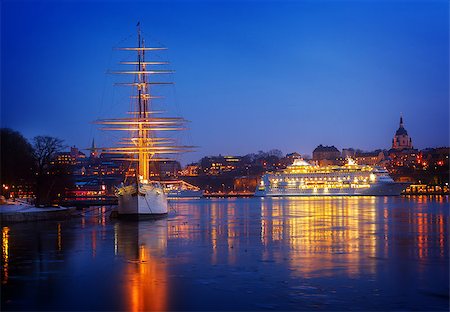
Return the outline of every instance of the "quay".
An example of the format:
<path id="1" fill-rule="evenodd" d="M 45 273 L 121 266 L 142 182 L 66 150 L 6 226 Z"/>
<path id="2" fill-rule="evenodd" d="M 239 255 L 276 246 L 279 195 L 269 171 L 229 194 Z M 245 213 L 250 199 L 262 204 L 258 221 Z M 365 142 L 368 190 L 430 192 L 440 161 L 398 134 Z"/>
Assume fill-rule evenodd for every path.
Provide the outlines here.
<path id="1" fill-rule="evenodd" d="M 211 193 L 206 193 L 205 192 L 204 197 L 209 198 L 219 198 L 238 197 L 252 197 L 254 196 L 254 192 L 230 192 L 226 193 L 218 192 L 213 192 Z"/>
<path id="2" fill-rule="evenodd" d="M 60 203 L 61 206 L 66 207 L 81 207 L 94 206 L 113 205 L 117 205 L 118 201 L 118 197 L 112 195 L 111 196 L 91 197 L 88 198 L 84 197 L 67 197 L 63 199 Z"/>
<path id="3" fill-rule="evenodd" d="M 402 191 L 402 195 L 449 195 L 449 189 L 448 185 L 436 185 L 416 184 L 411 184 L 403 193 Z"/>
<path id="4" fill-rule="evenodd" d="M 2 224 L 7 223 L 14 222 L 35 221 L 50 220 L 63 219 L 71 217 L 74 215 L 76 208 L 72 207 L 36 207 L 25 202 L 17 201 L 7 201 L 3 202 L 0 206 L 0 217 Z"/>

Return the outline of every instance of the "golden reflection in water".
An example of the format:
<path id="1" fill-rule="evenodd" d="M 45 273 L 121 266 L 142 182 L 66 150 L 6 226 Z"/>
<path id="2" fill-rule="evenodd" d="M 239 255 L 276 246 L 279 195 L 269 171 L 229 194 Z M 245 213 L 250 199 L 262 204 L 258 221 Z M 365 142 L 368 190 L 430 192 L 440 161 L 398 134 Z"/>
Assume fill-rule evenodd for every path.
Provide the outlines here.
<path id="1" fill-rule="evenodd" d="M 239 231 L 238 227 L 239 225 L 236 216 L 236 210 L 234 205 L 232 205 L 226 210 L 228 210 L 227 217 L 227 236 L 228 258 L 228 263 L 231 264 L 235 264 L 236 262 L 236 253 L 235 248 L 239 248 L 238 243 Z"/>
<path id="2" fill-rule="evenodd" d="M 100 214 L 101 212 L 101 223 L 102 227 L 105 227 L 106 225 L 106 208 L 107 207 L 103 206 L 101 208 Z"/>
<path id="3" fill-rule="evenodd" d="M 422 260 L 424 260 L 430 257 L 430 251 L 432 251 L 434 247 L 439 249 L 439 257 L 445 257 L 448 250 L 448 243 L 447 239 L 448 223 L 449 217 L 438 211 L 429 211 L 430 205 L 434 202 L 441 204 L 444 203 L 448 203 L 448 196 L 438 196 L 420 196 L 410 197 L 413 199 L 419 204 L 420 212 L 409 214 L 409 223 L 414 227 L 416 234 L 415 240 L 416 240 L 417 257 Z"/>
<path id="4" fill-rule="evenodd" d="M 213 264 L 217 264 L 217 241 L 218 237 L 217 232 L 218 232 L 217 227 L 217 223 L 218 207 L 214 202 L 211 206 L 211 216 L 210 220 L 211 230 L 210 229 L 211 235 L 211 240 L 212 250 L 211 263 Z"/>
<path id="5" fill-rule="evenodd" d="M 388 236 L 389 230 L 389 211 L 386 206 L 383 209 L 383 243 L 384 241 L 383 248 L 384 252 L 383 254 L 384 258 L 387 258 L 388 254 L 389 242 Z"/>
<path id="6" fill-rule="evenodd" d="M 199 223 L 195 220 L 199 220 L 201 216 L 201 212 L 197 210 L 198 211 L 192 211 L 190 216 L 177 215 L 175 219 L 170 226 L 168 230 L 168 235 L 169 239 L 180 239 L 188 241 L 189 240 L 199 240 L 202 233 L 199 229 Z"/>
<path id="7" fill-rule="evenodd" d="M 418 213 L 417 216 L 417 239 L 418 255 L 421 260 L 427 256 L 428 244 L 428 218 L 426 213 Z"/>
<path id="8" fill-rule="evenodd" d="M 2 248 L 3 272 L 3 276 L 2 283 L 5 284 L 8 282 L 9 274 L 8 270 L 9 258 L 9 227 L 3 227 L 2 230 Z"/>
<path id="9" fill-rule="evenodd" d="M 101 218 L 101 233 L 100 231 L 101 236 L 101 240 L 105 240 L 107 239 L 106 222 L 107 211 L 105 206 L 102 206 L 100 210 Z"/>
<path id="10" fill-rule="evenodd" d="M 211 200 L 210 213 L 208 220 L 207 234 L 211 243 L 211 264 L 217 264 L 218 259 L 226 259 L 229 264 L 236 264 L 239 251 L 240 243 L 244 240 L 248 240 L 250 235 L 249 230 L 248 218 L 240 216 L 246 210 L 241 207 L 236 207 L 235 201 L 231 199 L 226 201 L 215 200 Z M 219 256 L 221 253 L 226 253 L 223 257 Z"/>
<path id="11" fill-rule="evenodd" d="M 444 216 L 440 215 L 438 216 L 439 234 L 439 242 L 440 256 L 443 257 L 444 257 L 444 253 L 445 243 L 444 238 L 445 240 L 444 220 Z"/>
<path id="12" fill-rule="evenodd" d="M 273 209 L 273 214 L 272 216 L 274 217 L 272 227 L 272 240 L 274 241 L 278 241 L 283 240 L 284 235 L 283 234 L 283 219 L 281 209 L 281 207 L 275 207 L 275 209 Z"/>
<path id="13" fill-rule="evenodd" d="M 374 197 L 343 198 L 337 197 L 307 197 L 283 199 L 275 198 L 269 201 L 262 201 L 261 213 L 262 219 L 261 240 L 264 245 L 272 244 L 280 239 L 290 246 L 290 256 L 292 269 L 303 276 L 308 277 L 320 271 L 321 276 L 334 273 L 326 268 L 333 266 L 333 261 L 337 260 L 346 262 L 345 269 L 348 275 L 354 276 L 359 274 L 359 262 L 369 257 L 374 257 L 376 253 L 377 242 L 375 234 L 376 230 L 376 201 Z M 281 255 L 274 254 L 274 258 L 280 258 Z M 375 265 L 368 269 L 374 271 Z"/>
<path id="14" fill-rule="evenodd" d="M 114 229 L 118 244 L 118 254 L 124 257 L 126 261 L 125 272 L 124 293 L 126 300 L 126 309 L 132 311 L 160 311 L 167 310 L 168 302 L 168 280 L 166 263 L 161 257 L 166 253 L 168 232 L 166 220 L 162 220 L 162 226 L 155 226 L 154 224 L 142 223 L 117 223 Z M 151 226 L 151 232 L 148 230 Z"/>
<path id="15" fill-rule="evenodd" d="M 60 251 L 62 250 L 62 242 L 61 227 L 61 223 L 58 223 L 57 226 L 57 250 Z"/>
<path id="16" fill-rule="evenodd" d="M 81 213 L 81 228 L 84 229 L 86 224 L 86 219 L 84 209 Z"/>
<path id="17" fill-rule="evenodd" d="M 114 223 L 114 255 L 118 255 L 118 226 L 119 226 L 117 222 L 115 225 Z"/>
<path id="18" fill-rule="evenodd" d="M 92 256 L 94 259 L 96 255 L 97 243 L 97 234 L 95 229 L 93 229 L 91 233 L 91 240 L 92 252 Z"/>
<path id="19" fill-rule="evenodd" d="M 268 223 L 268 217 L 269 213 L 267 210 L 267 205 L 264 205 L 264 198 L 262 198 L 261 213 L 261 229 L 260 234 L 261 242 L 263 246 L 266 246 L 268 242 L 267 239 L 268 235 L 269 237 L 268 231 L 268 227 L 270 223 L 269 221 Z"/>
<path id="20" fill-rule="evenodd" d="M 218 260 L 224 257 L 219 257 L 220 252 L 226 251 L 227 255 L 227 260 L 231 262 L 236 262 L 236 252 L 235 245 L 239 239 L 237 231 L 238 225 L 234 222 L 237 220 L 236 213 L 237 212 L 233 202 L 219 202 L 213 199 L 211 203 L 208 231 L 211 243 L 211 264 L 217 264 Z M 217 243 L 226 243 L 226 245 L 219 244 Z M 225 249 L 221 248 L 225 246 Z"/>

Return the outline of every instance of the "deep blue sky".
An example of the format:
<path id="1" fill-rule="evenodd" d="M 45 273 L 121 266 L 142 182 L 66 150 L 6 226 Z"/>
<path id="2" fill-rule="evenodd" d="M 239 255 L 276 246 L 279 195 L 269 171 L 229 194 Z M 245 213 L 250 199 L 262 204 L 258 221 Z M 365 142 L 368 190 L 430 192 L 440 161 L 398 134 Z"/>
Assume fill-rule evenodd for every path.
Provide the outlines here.
<path id="1" fill-rule="evenodd" d="M 23 2 L 15 0 L 1 2 L 1 87 L 2 125 L 18 130 L 29 138 L 42 134 L 57 136 L 65 140 L 66 144 L 87 147 L 94 136 L 99 144 L 112 144 L 113 138 L 98 131 L 91 121 L 116 115 L 129 109 L 125 97 L 111 87 L 112 80 L 106 72 L 117 68 L 115 61 L 121 58 L 112 49 L 134 33 L 136 22 L 140 20 L 148 42 L 153 39 L 169 47 L 168 58 L 176 71 L 172 80 L 176 81 L 167 105 L 192 122 L 184 143 L 199 145 L 198 152 L 182 156 L 183 163 L 213 154 L 242 154 L 277 148 L 285 153 L 296 151 L 308 155 L 319 144 L 366 149 L 389 148 L 401 111 L 415 147 L 420 148 L 449 145 L 449 1 L 356 1 L 220 2 L 166 1 L 162 2 L 98 1 Z"/>

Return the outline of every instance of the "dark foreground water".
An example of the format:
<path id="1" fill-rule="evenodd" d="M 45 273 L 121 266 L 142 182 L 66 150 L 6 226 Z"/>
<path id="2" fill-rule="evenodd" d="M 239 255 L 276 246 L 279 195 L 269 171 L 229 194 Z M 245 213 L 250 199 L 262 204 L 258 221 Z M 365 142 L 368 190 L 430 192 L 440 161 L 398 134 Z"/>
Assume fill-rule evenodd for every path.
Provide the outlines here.
<path id="1" fill-rule="evenodd" d="M 449 310 L 449 197 L 378 198 L 374 197 L 335 198 L 246 199 L 212 199 L 172 201 L 172 210 L 167 218 L 155 221 L 128 222 L 109 219 L 109 207 L 93 207 L 80 212 L 80 217 L 64 221 L 59 221 L 2 225 L 1 310 L 8 310 L 303 310 Z"/>

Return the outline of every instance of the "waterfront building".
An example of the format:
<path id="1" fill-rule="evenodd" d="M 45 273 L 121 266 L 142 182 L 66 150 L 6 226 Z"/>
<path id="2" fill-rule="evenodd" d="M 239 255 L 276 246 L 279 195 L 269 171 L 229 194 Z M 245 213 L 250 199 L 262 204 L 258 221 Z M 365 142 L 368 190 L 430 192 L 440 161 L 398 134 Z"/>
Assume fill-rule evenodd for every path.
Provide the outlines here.
<path id="1" fill-rule="evenodd" d="M 96 157 L 92 157 L 86 158 L 83 162 L 81 166 L 79 166 L 75 172 L 81 175 L 94 176 L 122 175 L 127 171 L 134 170 L 134 167 L 127 162 L 119 159 L 117 159 L 117 154 L 103 153 Z"/>
<path id="2" fill-rule="evenodd" d="M 233 187 L 234 192 L 239 193 L 246 193 L 253 194 L 255 191 L 258 183 L 259 177 L 255 176 L 240 176 L 234 178 Z"/>
<path id="3" fill-rule="evenodd" d="M 404 127 L 403 118 L 404 117 L 400 116 L 400 122 L 399 127 L 396 132 L 392 141 L 392 149 L 399 150 L 409 149 L 413 149 L 412 140 L 409 136 L 408 133 Z"/>
<path id="4" fill-rule="evenodd" d="M 174 160 L 169 160 L 167 161 L 151 162 L 150 165 L 150 176 L 153 177 L 158 177 L 162 179 L 171 178 L 176 178 L 181 170 L 181 166 L 179 162 Z"/>
<path id="5" fill-rule="evenodd" d="M 449 161 L 450 147 L 440 147 L 438 148 L 428 148 L 420 151 L 417 157 L 417 163 L 423 167 L 426 168 L 430 166 L 438 167 L 439 166 L 444 166 L 449 167 Z"/>
<path id="6" fill-rule="evenodd" d="M 377 165 L 381 164 L 386 157 L 385 158 L 385 154 L 383 151 L 377 150 L 379 151 L 365 152 L 356 152 L 353 157 L 357 164 L 364 165 Z"/>
<path id="7" fill-rule="evenodd" d="M 342 159 L 353 158 L 357 164 L 364 165 L 369 165 L 373 166 L 375 165 L 379 166 L 384 167 L 390 163 L 389 153 L 385 150 L 376 150 L 368 152 L 363 151 L 359 149 L 346 148 L 342 150 Z"/>
<path id="8" fill-rule="evenodd" d="M 313 160 L 317 162 L 320 165 L 324 165 L 325 161 L 327 160 L 332 162 L 338 160 L 341 156 L 341 152 L 334 146 L 324 146 L 321 144 L 313 150 Z"/>
<path id="9" fill-rule="evenodd" d="M 294 160 L 295 159 L 302 159 L 302 155 L 301 154 L 297 152 L 293 152 L 293 153 L 286 154 L 285 158 Z"/>
<path id="10" fill-rule="evenodd" d="M 348 157 L 352 158 L 356 156 L 355 155 L 357 151 L 355 149 L 351 148 L 344 148 L 343 150 L 342 148 L 342 152 L 341 154 L 343 158 L 350 158 Z"/>
<path id="11" fill-rule="evenodd" d="M 61 152 L 57 154 L 55 158 L 51 161 L 50 165 L 76 165 L 81 164 L 81 163 L 86 157 L 87 156 L 76 147 L 74 146 L 72 147 L 71 147 L 69 152 Z"/>
<path id="12" fill-rule="evenodd" d="M 235 156 L 224 156 L 218 155 L 220 156 L 204 157 L 200 162 L 201 169 L 204 174 L 211 175 L 219 175 L 228 172 L 230 172 L 240 167 L 242 163 L 241 157 Z"/>
<path id="13" fill-rule="evenodd" d="M 198 176 L 199 172 L 199 165 L 197 164 L 194 163 L 186 165 L 184 169 L 180 171 L 180 176 Z"/>
<path id="14" fill-rule="evenodd" d="M 392 149 L 388 151 L 389 156 L 391 159 L 391 166 L 394 167 L 410 167 L 412 168 L 416 166 L 419 153 L 420 152 L 416 149 L 404 149 L 400 150 Z"/>
<path id="15" fill-rule="evenodd" d="M 290 153 L 286 154 L 286 156 L 281 158 L 279 161 L 279 167 L 284 168 L 290 165 L 292 165 L 296 158 L 297 159 L 302 159 L 302 155 L 301 154 L 297 152 L 292 152 L 294 153 Z"/>

